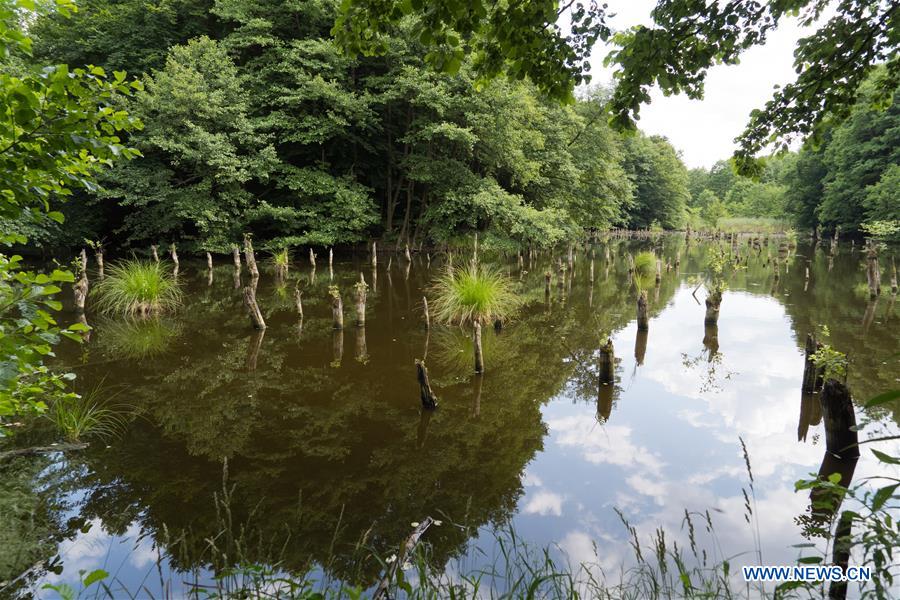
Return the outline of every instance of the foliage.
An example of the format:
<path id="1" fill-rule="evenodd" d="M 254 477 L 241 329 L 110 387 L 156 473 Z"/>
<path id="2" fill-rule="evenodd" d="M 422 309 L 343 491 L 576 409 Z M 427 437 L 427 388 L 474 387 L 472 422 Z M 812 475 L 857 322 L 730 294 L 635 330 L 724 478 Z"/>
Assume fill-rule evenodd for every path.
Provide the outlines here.
<path id="1" fill-rule="evenodd" d="M 530 79 L 543 91 L 558 99 L 571 101 L 574 87 L 587 81 L 588 59 L 593 44 L 599 39 L 607 40 L 611 32 L 605 21 L 606 5 L 573 3 L 561 8 L 558 2 L 543 0 L 520 4 L 492 4 L 479 0 L 463 3 L 435 3 L 388 1 L 351 0 L 343 3 L 332 32 L 342 47 L 352 53 L 386 54 L 390 46 L 390 34 L 415 14 L 410 35 L 424 46 L 426 64 L 446 73 L 455 74 L 461 67 L 467 54 L 473 55 L 473 69 L 482 79 L 490 79 L 505 71 L 511 79 Z M 563 14 L 571 25 L 571 32 L 565 36 L 557 23 Z"/>
<path id="2" fill-rule="evenodd" d="M 165 269 L 165 263 L 134 259 L 110 265 L 105 278 L 95 288 L 98 308 L 104 312 L 130 315 L 139 314 L 143 315 L 173 310 L 181 303 L 181 291 L 176 277 Z"/>
<path id="3" fill-rule="evenodd" d="M 653 252 L 648 251 L 644 251 L 637 254 L 634 259 L 634 269 L 637 274 L 645 276 L 648 275 L 652 275 L 655 273 L 657 257 Z"/>
<path id="4" fill-rule="evenodd" d="M 108 439 L 122 432 L 126 424 L 125 407 L 110 404 L 111 398 L 101 383 L 83 396 L 72 395 L 54 400 L 51 404 L 46 416 L 67 440 L 76 442 L 88 437 Z"/>
<path id="5" fill-rule="evenodd" d="M 468 266 L 448 270 L 438 277 L 431 290 L 433 296 L 432 311 L 438 321 L 463 323 L 484 322 L 508 318 L 515 310 L 520 303 L 511 280 L 495 268 L 471 262 Z"/>
<path id="6" fill-rule="evenodd" d="M 848 360 L 846 354 L 837 350 L 830 345 L 823 343 L 810 358 L 813 362 L 823 373 L 823 377 L 826 379 L 832 378 L 845 381 L 847 376 Z M 829 329 L 823 325 L 820 329 L 823 338 L 827 338 L 831 335 Z"/>
<path id="7" fill-rule="evenodd" d="M 117 133 L 139 127 L 140 122 L 112 106 L 114 97 L 128 95 L 141 85 L 127 82 L 124 73 L 116 72 L 110 81 L 101 67 L 69 69 L 65 64 L 41 68 L 24 64 L 32 45 L 24 21 L 33 18 L 33 2 L 2 0 L 0 4 L 0 174 L 0 223 L 4 223 L 0 245 L 23 244 L 28 240 L 5 223 L 38 223 L 49 220 L 62 222 L 63 214 L 50 210 L 50 202 L 68 197 L 75 188 L 95 189 L 94 176 L 119 157 L 132 158 L 138 152 L 122 145 Z M 25 412 L 44 411 L 46 398 L 64 393 L 65 380 L 42 364 L 60 334 L 75 338 L 82 325 L 61 329 L 47 310 L 59 310 L 59 302 L 51 298 L 60 290 L 57 284 L 73 280 L 71 273 L 58 269 L 48 275 L 23 269 L 22 256 L 0 253 L 0 429 L 7 418 Z M 60 13 L 69 14 L 75 9 L 70 2 L 57 2 Z"/>
<path id="8" fill-rule="evenodd" d="M 677 229 L 683 225 L 685 217 L 685 209 L 689 198 L 687 170 L 677 155 L 676 151 L 664 137 L 637 135 L 626 138 L 624 147 L 625 153 L 623 165 L 635 185 L 634 201 L 628 212 L 627 225 L 633 228 L 646 228 L 657 221 L 664 229 Z"/>
<path id="9" fill-rule="evenodd" d="M 692 98 L 702 98 L 707 69 L 717 64 L 736 64 L 744 51 L 765 43 L 769 34 L 788 18 L 797 15 L 802 26 L 812 26 L 821 18 L 822 22 L 812 34 L 799 41 L 793 57 L 798 79 L 777 89 L 764 108 L 753 111 L 746 129 L 738 139 L 740 147 L 735 153 L 736 166 L 746 174 L 759 170 L 752 158 L 775 141 L 785 150 L 791 138 L 801 136 L 820 140 L 826 125 L 846 119 L 858 97 L 859 85 L 882 63 L 888 63 L 874 82 L 872 103 L 882 103 L 892 95 L 900 80 L 900 62 L 897 57 L 898 39 L 892 33 L 897 27 L 898 9 L 895 3 L 876 0 L 845 0 L 837 4 L 833 13 L 824 17 L 825 3 L 813 0 L 703 3 L 677 0 L 659 4 L 653 11 L 653 24 L 636 26 L 612 37 L 617 48 L 605 60 L 618 68 L 614 74 L 618 84 L 611 103 L 615 122 L 621 126 L 632 126 L 642 105 L 650 102 L 649 89 L 656 84 L 665 95 L 683 93 Z"/>

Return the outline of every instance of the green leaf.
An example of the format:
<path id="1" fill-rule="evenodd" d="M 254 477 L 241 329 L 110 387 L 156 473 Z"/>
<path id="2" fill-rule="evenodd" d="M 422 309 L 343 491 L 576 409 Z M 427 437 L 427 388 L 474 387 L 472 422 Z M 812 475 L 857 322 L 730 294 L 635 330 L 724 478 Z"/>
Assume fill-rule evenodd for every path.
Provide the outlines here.
<path id="1" fill-rule="evenodd" d="M 880 394 L 867 401 L 865 405 L 867 408 L 882 405 L 900 398 L 900 390 L 890 390 L 890 391 Z"/>
<path id="2" fill-rule="evenodd" d="M 885 463 L 889 464 L 900 465 L 900 459 L 877 450 L 872 449 L 872 453 L 877 457 L 879 461 Z"/>
<path id="3" fill-rule="evenodd" d="M 101 569 L 99 569 L 90 573 L 83 579 L 83 583 L 84 587 L 88 587 L 94 583 L 106 579 L 109 575 L 109 573 Z"/>

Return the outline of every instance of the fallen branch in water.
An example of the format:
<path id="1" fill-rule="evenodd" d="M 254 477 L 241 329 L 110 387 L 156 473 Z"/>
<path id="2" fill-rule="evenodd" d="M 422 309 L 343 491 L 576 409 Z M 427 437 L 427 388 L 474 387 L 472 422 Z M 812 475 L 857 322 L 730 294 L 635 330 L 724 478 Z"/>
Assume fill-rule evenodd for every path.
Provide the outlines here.
<path id="1" fill-rule="evenodd" d="M 387 594 L 390 583 L 394 578 L 397 570 L 405 561 L 406 557 L 412 554 L 421 537 L 425 532 L 435 521 L 429 516 L 419 523 L 415 528 L 408 538 L 407 538 L 399 556 L 390 564 L 384 577 L 380 582 L 373 596 L 373 600 L 379 600 L 388 597 Z"/>
<path id="2" fill-rule="evenodd" d="M 0 452 L 0 461 L 19 456 L 27 456 L 31 455 L 55 452 L 64 452 L 84 449 L 88 447 L 89 443 L 67 443 L 63 444 L 58 444 L 47 446 L 39 446 L 15 449 L 3 452 Z"/>

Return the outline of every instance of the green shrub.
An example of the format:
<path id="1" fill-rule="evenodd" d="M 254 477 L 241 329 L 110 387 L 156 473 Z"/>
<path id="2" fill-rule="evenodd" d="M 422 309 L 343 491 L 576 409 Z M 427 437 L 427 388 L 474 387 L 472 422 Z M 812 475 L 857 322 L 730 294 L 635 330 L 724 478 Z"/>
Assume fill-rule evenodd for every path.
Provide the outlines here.
<path id="1" fill-rule="evenodd" d="M 470 264 L 468 266 L 446 271 L 440 276 L 432 287 L 434 298 L 432 305 L 434 316 L 438 321 L 468 323 L 476 321 L 486 322 L 497 319 L 504 319 L 514 312 L 520 302 L 513 288 L 513 281 L 494 268 Z"/>

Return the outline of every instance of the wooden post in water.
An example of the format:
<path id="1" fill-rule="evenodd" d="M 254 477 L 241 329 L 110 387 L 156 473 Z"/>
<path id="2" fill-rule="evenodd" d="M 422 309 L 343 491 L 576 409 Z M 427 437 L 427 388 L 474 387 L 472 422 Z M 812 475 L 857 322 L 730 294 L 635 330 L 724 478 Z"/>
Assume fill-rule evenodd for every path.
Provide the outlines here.
<path id="1" fill-rule="evenodd" d="M 722 298 L 722 294 L 719 290 L 714 290 L 706 297 L 705 301 L 706 309 L 704 321 L 704 326 L 717 326 Z"/>
<path id="2" fill-rule="evenodd" d="M 102 246 L 98 244 L 95 249 L 95 257 L 97 262 L 98 268 L 98 277 L 103 280 L 105 276 L 104 271 L 104 251 Z"/>
<path id="3" fill-rule="evenodd" d="M 646 291 L 642 290 L 639 295 L 637 301 L 637 327 L 638 331 L 649 331 L 649 317 Z"/>
<path id="4" fill-rule="evenodd" d="M 834 379 L 828 379 L 824 384 L 820 396 L 826 436 L 826 450 L 840 459 L 858 459 L 860 455 L 856 425 L 855 413 L 849 389 L 842 383 Z"/>
<path id="5" fill-rule="evenodd" d="M 267 327 L 256 298 L 256 284 L 253 282 L 243 288 L 243 298 L 245 306 L 247 309 L 252 326 L 256 329 L 263 330 Z"/>
<path id="6" fill-rule="evenodd" d="M 158 246 L 156 245 L 151 245 L 151 251 L 152 257 L 155 262 L 159 262 L 158 250 Z"/>
<path id="7" fill-rule="evenodd" d="M 170 255 L 173 262 L 175 266 L 175 270 L 177 271 L 180 265 L 177 252 L 176 246 L 175 242 L 170 245 Z"/>
<path id="8" fill-rule="evenodd" d="M 238 246 L 233 246 L 232 250 L 234 267 L 237 273 L 240 273 L 242 268 L 241 264 L 240 253 Z"/>
<path id="9" fill-rule="evenodd" d="M 848 567 L 852 543 L 852 514 L 848 511 L 843 511 L 838 521 L 835 531 L 833 542 L 832 564 L 840 567 L 845 573 Z M 832 580 L 829 586 L 829 600 L 846 600 L 848 585 L 846 581 L 836 580 Z"/>
<path id="10" fill-rule="evenodd" d="M 316 256 L 314 252 L 312 247 L 310 247 L 309 250 L 309 258 L 311 267 L 314 268 L 316 267 Z"/>
<path id="11" fill-rule="evenodd" d="M 545 297 L 549 297 L 551 293 L 551 284 L 552 274 L 549 270 L 544 273 L 545 279 Z"/>
<path id="12" fill-rule="evenodd" d="M 365 327 L 367 290 L 368 286 L 365 281 L 363 274 L 360 271 L 360 281 L 355 285 L 356 293 L 356 308 L 357 316 L 356 323 L 358 327 Z"/>
<path id="13" fill-rule="evenodd" d="M 213 261 L 211 253 L 207 251 L 206 255 L 208 270 L 211 271 L 213 270 Z"/>
<path id="14" fill-rule="evenodd" d="M 817 384 L 819 384 L 819 370 L 813 360 L 813 356 L 817 350 L 817 344 L 815 338 L 812 334 L 807 334 L 805 346 L 805 356 L 803 377 L 802 381 L 801 388 L 804 393 L 811 393 L 817 391 Z"/>
<path id="15" fill-rule="evenodd" d="M 420 387 L 420 398 L 424 409 L 429 410 L 434 410 L 437 406 L 437 398 L 430 385 L 428 374 L 424 361 L 416 359 L 415 363 L 417 375 L 417 380 Z"/>
<path id="16" fill-rule="evenodd" d="M 356 355 L 355 357 L 356 361 L 362 364 L 367 364 L 369 356 L 367 352 L 366 333 L 365 327 L 358 327 L 356 330 Z"/>
<path id="17" fill-rule="evenodd" d="M 376 241 L 373 241 L 371 247 L 371 265 L 374 269 L 377 265 L 377 246 Z"/>
<path id="18" fill-rule="evenodd" d="M 251 239 L 250 234 L 244 234 L 244 254 L 245 262 L 247 263 L 249 271 L 253 280 L 257 280 L 259 277 L 259 272 Z"/>
<path id="19" fill-rule="evenodd" d="M 343 329 L 343 308 L 341 295 L 337 286 L 329 286 L 329 295 L 331 299 L 333 322 L 333 329 Z"/>
<path id="20" fill-rule="evenodd" d="M 86 265 L 82 262 L 79 266 L 79 279 L 74 283 L 73 290 L 76 310 L 79 314 L 83 314 L 85 310 L 86 299 L 89 291 L 89 283 L 87 275 Z M 82 252 L 83 256 L 85 253 L 83 250 Z"/>
<path id="21" fill-rule="evenodd" d="M 426 329 L 430 329 L 430 315 L 428 306 L 427 297 L 423 296 L 424 317 L 425 319 Z"/>
<path id="22" fill-rule="evenodd" d="M 411 257 L 410 250 L 408 242 L 406 242 L 404 248 L 404 257 L 407 262 L 411 262 Z"/>
<path id="23" fill-rule="evenodd" d="M 662 276 L 662 263 L 661 259 L 657 258 L 656 263 L 656 268 L 655 283 L 658 287 L 660 285 Z"/>
<path id="24" fill-rule="evenodd" d="M 330 246 L 329 248 L 329 268 L 331 269 L 333 265 L 333 250 Z"/>
<path id="25" fill-rule="evenodd" d="M 473 327 L 474 356 L 475 364 L 475 373 L 483 373 L 484 371 L 483 353 L 482 346 L 482 334 L 480 321 L 476 320 Z"/>
<path id="26" fill-rule="evenodd" d="M 611 338 L 608 338 L 605 344 L 601 347 L 598 361 L 599 381 L 601 385 L 612 385 L 615 381 L 615 361 L 613 344 Z"/>

